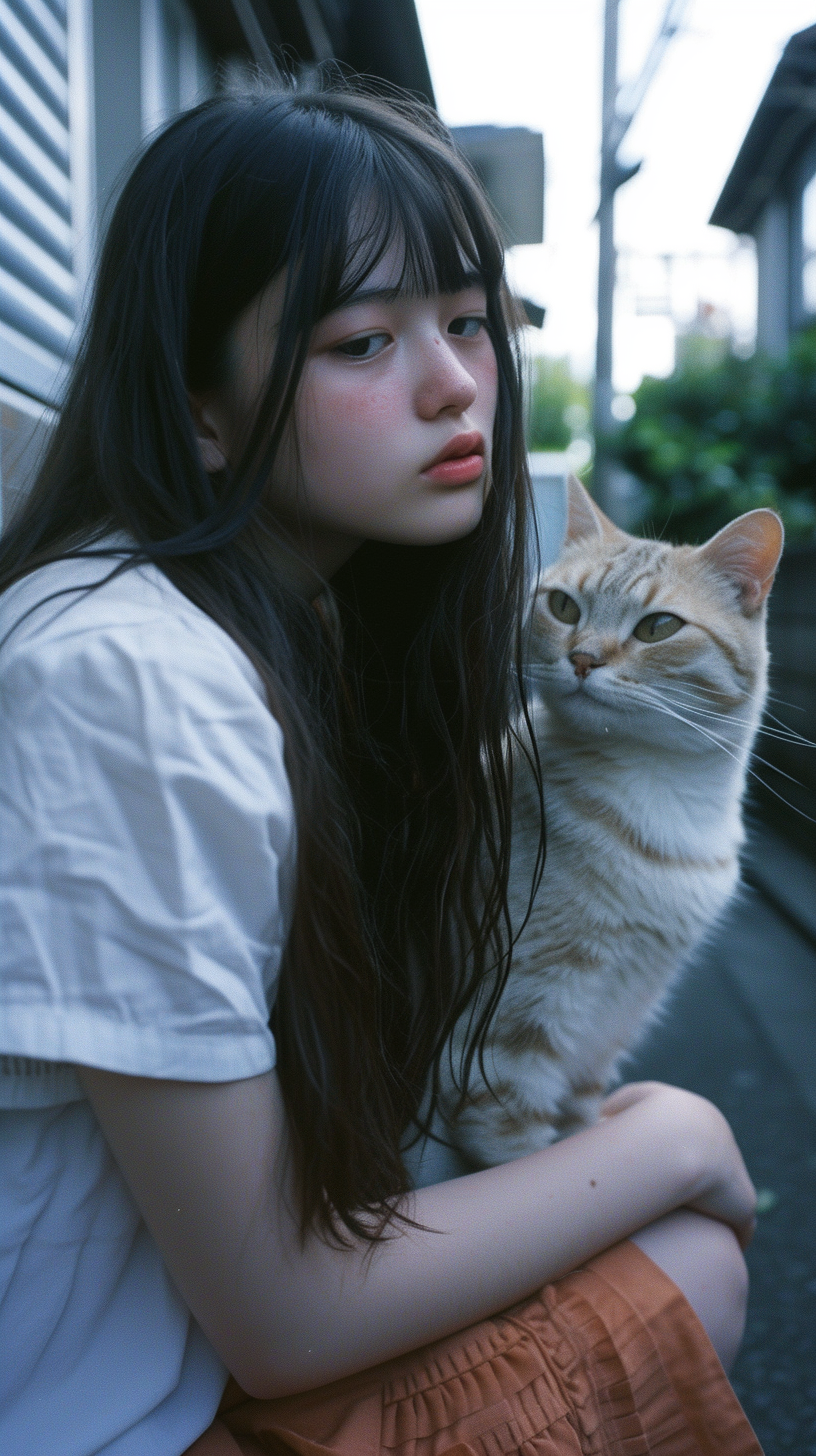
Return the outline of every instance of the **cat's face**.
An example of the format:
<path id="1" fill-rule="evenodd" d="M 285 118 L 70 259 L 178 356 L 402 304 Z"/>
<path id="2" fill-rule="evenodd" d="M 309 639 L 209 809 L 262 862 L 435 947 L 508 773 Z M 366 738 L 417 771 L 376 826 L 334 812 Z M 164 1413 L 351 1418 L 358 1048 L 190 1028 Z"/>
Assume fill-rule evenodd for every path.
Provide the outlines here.
<path id="1" fill-rule="evenodd" d="M 533 683 L 556 716 L 581 735 L 632 740 L 690 751 L 713 748 L 712 735 L 733 745 L 749 738 L 764 697 L 766 669 L 764 603 L 782 547 L 782 525 L 771 511 L 749 512 L 700 548 L 636 539 L 618 530 L 602 516 L 578 482 L 570 482 L 570 510 L 566 543 L 559 559 L 541 575 L 534 597 L 529 658 Z"/>

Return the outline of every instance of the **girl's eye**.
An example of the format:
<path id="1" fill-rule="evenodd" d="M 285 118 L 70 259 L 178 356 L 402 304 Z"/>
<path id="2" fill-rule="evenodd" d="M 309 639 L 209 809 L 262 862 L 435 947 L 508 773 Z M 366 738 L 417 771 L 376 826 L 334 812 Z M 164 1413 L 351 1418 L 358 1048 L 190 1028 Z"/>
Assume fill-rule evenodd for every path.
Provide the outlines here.
<path id="1" fill-rule="evenodd" d="M 479 316 L 462 316 L 453 320 L 448 327 L 448 332 L 456 336 L 464 338 L 476 338 L 486 323 L 486 318 Z"/>
<path id="2" fill-rule="evenodd" d="M 675 634 L 686 624 L 684 620 L 674 614 L 664 613 L 655 613 L 646 616 L 638 623 L 633 632 L 634 638 L 647 643 L 652 643 L 661 641 Z"/>
<path id="3" fill-rule="evenodd" d="M 383 332 L 378 332 L 352 338 L 341 343 L 336 346 L 336 351 L 346 357 L 358 360 L 367 360 L 375 357 L 390 343 L 390 335 Z"/>
<path id="4" fill-rule="evenodd" d="M 578 623 L 580 616 L 580 609 L 577 603 L 568 594 L 561 590 L 557 589 L 550 591 L 548 595 L 548 605 L 554 617 L 561 622 L 571 625 Z"/>

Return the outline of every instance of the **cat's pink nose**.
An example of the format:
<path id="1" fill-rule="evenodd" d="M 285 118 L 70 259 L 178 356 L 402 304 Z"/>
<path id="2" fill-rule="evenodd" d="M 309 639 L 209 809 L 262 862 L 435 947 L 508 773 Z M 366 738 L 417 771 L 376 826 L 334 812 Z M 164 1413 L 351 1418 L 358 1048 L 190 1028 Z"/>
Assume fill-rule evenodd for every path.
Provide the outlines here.
<path id="1" fill-rule="evenodd" d="M 576 676 L 581 680 L 586 679 L 592 669 L 601 665 L 603 660 L 589 653 L 580 651 L 573 651 L 569 653 L 569 659 L 573 665 Z"/>

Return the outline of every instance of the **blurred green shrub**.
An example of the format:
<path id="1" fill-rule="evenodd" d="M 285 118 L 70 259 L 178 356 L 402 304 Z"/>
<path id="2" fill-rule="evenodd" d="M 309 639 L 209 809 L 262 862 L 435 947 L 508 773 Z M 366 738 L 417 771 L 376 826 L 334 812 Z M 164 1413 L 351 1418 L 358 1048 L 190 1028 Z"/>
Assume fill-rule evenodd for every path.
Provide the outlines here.
<path id="1" fill-rule="evenodd" d="M 590 420 L 590 399 L 588 387 L 571 376 L 568 359 L 554 359 L 538 356 L 531 361 L 531 374 L 528 410 L 528 449 L 535 451 L 564 451 L 574 439 L 587 434 Z"/>
<path id="2" fill-rule="evenodd" d="M 687 337 L 675 372 L 666 379 L 645 378 L 635 393 L 636 413 L 609 441 L 610 453 L 645 486 L 643 514 L 634 529 L 664 534 L 669 540 L 694 542 L 704 540 L 739 513 L 764 505 L 780 512 L 790 541 L 816 540 L 816 328 L 808 328 L 794 339 L 788 356 L 780 362 L 758 354 L 746 359 L 712 346 L 712 339 Z"/>

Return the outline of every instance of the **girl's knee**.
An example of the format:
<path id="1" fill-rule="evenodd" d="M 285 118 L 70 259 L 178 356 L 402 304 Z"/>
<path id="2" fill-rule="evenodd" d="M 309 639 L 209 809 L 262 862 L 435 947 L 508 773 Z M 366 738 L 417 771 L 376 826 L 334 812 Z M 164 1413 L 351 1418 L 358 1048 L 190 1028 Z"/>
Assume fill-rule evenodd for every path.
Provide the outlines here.
<path id="1" fill-rule="evenodd" d="M 734 1231 L 727 1225 L 701 1215 L 693 1215 L 701 1225 L 695 1232 L 694 1239 L 700 1250 L 701 1267 L 701 1280 L 704 1284 L 704 1309 L 714 1307 L 713 1321 L 714 1333 L 711 1338 L 725 1368 L 729 1369 L 737 1355 L 744 1334 L 749 1288 L 749 1278 L 746 1262 Z"/>
<path id="2" fill-rule="evenodd" d="M 637 1233 L 633 1240 L 679 1287 L 705 1328 L 723 1366 L 728 1370 L 736 1357 L 744 1330 L 748 1292 L 748 1271 L 736 1237 L 729 1226 L 690 1210 L 678 1210 Z"/>

